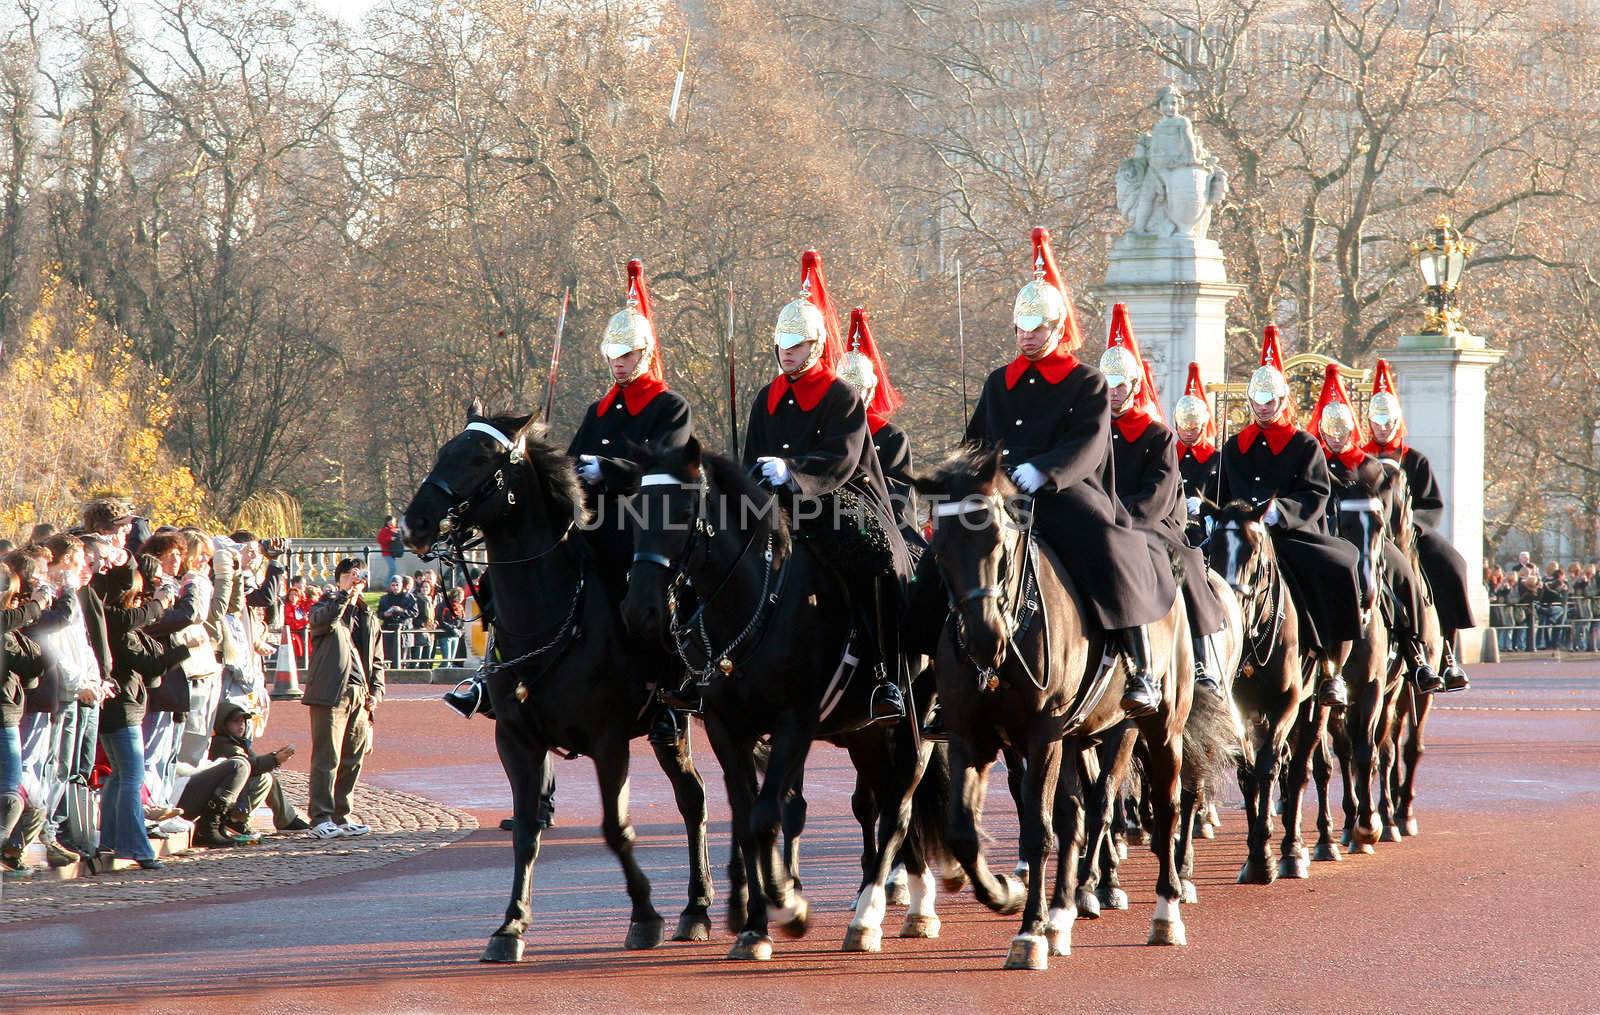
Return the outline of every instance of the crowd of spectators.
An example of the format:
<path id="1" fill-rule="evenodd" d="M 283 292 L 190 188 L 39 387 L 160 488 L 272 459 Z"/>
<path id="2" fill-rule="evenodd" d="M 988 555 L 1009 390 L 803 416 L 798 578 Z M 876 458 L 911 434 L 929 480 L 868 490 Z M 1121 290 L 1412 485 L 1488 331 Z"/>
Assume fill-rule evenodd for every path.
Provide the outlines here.
<path id="1" fill-rule="evenodd" d="M 91 860 L 91 870 L 111 869 L 110 857 L 134 861 L 139 868 L 160 869 L 151 841 L 187 832 L 198 847 L 229 848 L 260 839 L 250 817 L 257 807 L 270 807 L 274 828 L 329 839 L 371 831 L 351 815 L 349 802 L 371 741 L 371 720 L 383 696 L 383 660 L 376 646 L 377 623 L 363 597 L 365 573 L 354 557 L 339 562 L 334 586 L 322 591 L 288 580 L 282 560 L 287 544 L 242 530 L 221 536 L 193 527 L 152 526 L 115 499 L 100 499 L 86 505 L 79 523 L 64 531 L 38 524 L 22 547 L 0 540 L 0 837 L 0 863 L 9 878 L 28 874 L 27 845 L 37 840 L 52 867 Z M 312 707 L 311 819 L 290 808 L 274 771 L 295 753 L 293 745 L 258 754 L 270 707 L 270 663 L 283 630 L 308 648 L 306 704 Z"/>
<path id="2" fill-rule="evenodd" d="M 1563 568 L 1557 560 L 1548 561 L 1542 571 L 1526 551 L 1508 566 L 1486 563 L 1484 579 L 1491 604 L 1491 619 L 1501 651 L 1527 651 L 1559 648 L 1577 651 L 1592 651 L 1600 648 L 1599 613 L 1594 600 L 1600 599 L 1600 562 L 1574 562 Z"/>

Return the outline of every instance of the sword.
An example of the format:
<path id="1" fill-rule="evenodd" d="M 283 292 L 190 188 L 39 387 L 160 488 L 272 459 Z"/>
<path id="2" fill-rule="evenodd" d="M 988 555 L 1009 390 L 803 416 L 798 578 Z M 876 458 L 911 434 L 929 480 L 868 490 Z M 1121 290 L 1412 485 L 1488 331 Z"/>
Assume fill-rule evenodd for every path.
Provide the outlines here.
<path id="1" fill-rule="evenodd" d="M 970 420 L 968 397 L 964 334 L 963 290 L 962 281 L 962 261 L 957 257 L 956 264 L 957 308 L 958 316 L 958 346 L 963 408 L 962 420 Z"/>
<path id="2" fill-rule="evenodd" d="M 570 296 L 570 289 L 564 289 L 562 305 L 560 310 L 547 378 L 547 389 L 544 403 L 543 420 L 547 427 L 551 421 L 556 385 L 558 375 L 560 351 Z"/>
<path id="3" fill-rule="evenodd" d="M 1228 421 L 1223 400 L 1219 397 L 1217 405 L 1225 410 L 1220 415 L 1219 440 L 1217 444 L 1215 453 L 1218 457 L 1218 465 L 1215 480 L 1215 494 L 1212 501 L 1219 510 L 1225 505 L 1216 502 L 1220 500 L 1220 495 L 1222 472 L 1222 461 L 1221 456 L 1226 444 Z"/>
<path id="4" fill-rule="evenodd" d="M 737 412 L 736 356 L 734 330 L 735 324 L 735 309 L 733 284 L 730 280 L 728 287 L 728 314 L 727 345 L 729 408 L 729 436 L 734 461 L 740 461 Z"/>

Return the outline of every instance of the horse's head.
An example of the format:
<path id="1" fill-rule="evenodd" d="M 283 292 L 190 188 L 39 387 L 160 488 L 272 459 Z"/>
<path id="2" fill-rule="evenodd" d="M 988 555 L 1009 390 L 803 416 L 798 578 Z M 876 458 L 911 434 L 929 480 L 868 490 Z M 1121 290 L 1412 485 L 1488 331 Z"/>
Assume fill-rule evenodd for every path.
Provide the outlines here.
<path id="1" fill-rule="evenodd" d="M 1375 602 L 1380 583 L 1378 570 L 1386 527 L 1385 507 L 1377 484 L 1362 481 L 1332 502 L 1334 534 L 1356 546 L 1359 554 L 1358 574 L 1362 607 L 1367 609 Z"/>
<path id="2" fill-rule="evenodd" d="M 486 531 L 515 512 L 524 517 L 570 512 L 580 522 L 584 505 L 574 472 L 562 453 L 532 433 L 531 416 L 486 415 L 476 399 L 468 409 L 464 430 L 441 446 L 434 465 L 401 515 L 401 534 L 407 546 L 422 553 L 452 531 L 474 528 Z M 516 471 L 527 465 L 550 503 L 534 498 L 519 500 Z"/>
<path id="3" fill-rule="evenodd" d="M 683 560 L 702 503 L 704 482 L 703 453 L 697 438 L 691 437 L 685 446 L 673 449 L 639 448 L 629 452 L 640 473 L 640 485 L 633 497 L 635 513 L 635 552 L 628 578 L 628 587 L 621 606 L 622 619 L 631 637 L 643 640 L 658 640 L 666 626 L 668 580 Z"/>
<path id="4" fill-rule="evenodd" d="M 1269 504 L 1254 505 L 1245 501 L 1235 501 L 1220 508 L 1214 516 L 1214 526 L 1207 541 L 1207 563 L 1210 568 L 1220 574 L 1243 603 L 1266 591 L 1274 554 L 1264 517 Z"/>
<path id="5" fill-rule="evenodd" d="M 979 667 L 997 668 L 1004 661 L 1009 631 L 1002 603 L 1008 571 L 1008 557 L 1015 547 L 1018 524 L 1009 507 L 1017 492 L 1000 466 L 1000 449 L 960 451 L 932 472 L 914 476 L 914 486 L 931 503 L 933 534 L 929 552 L 933 553 L 955 609 L 959 612 L 964 628 L 968 658 Z"/>

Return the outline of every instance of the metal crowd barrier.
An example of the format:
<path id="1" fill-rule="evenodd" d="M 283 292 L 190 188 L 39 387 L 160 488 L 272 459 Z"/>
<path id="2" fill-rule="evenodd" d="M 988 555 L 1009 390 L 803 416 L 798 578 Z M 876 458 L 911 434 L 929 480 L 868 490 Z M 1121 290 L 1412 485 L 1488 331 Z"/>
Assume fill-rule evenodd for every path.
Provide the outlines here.
<path id="1" fill-rule="evenodd" d="M 1555 603 L 1518 603 L 1492 602 L 1490 606 L 1490 629 L 1500 652 L 1529 652 L 1555 650 L 1587 652 L 1600 650 L 1600 596 L 1572 596 Z"/>

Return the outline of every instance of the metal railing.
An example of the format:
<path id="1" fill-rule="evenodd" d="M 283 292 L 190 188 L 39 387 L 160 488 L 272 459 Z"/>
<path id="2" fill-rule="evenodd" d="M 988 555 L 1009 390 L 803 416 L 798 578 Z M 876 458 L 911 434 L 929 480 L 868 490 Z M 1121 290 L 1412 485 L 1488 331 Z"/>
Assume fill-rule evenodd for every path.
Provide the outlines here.
<path id="1" fill-rule="evenodd" d="M 1560 601 L 1514 603 L 1491 601 L 1489 626 L 1500 652 L 1530 652 L 1556 650 L 1585 652 L 1600 650 L 1600 596 L 1568 596 Z"/>

